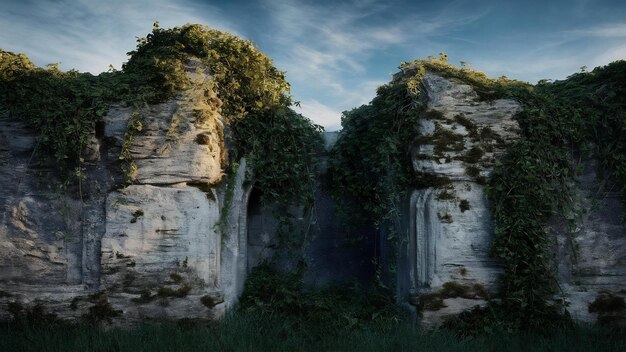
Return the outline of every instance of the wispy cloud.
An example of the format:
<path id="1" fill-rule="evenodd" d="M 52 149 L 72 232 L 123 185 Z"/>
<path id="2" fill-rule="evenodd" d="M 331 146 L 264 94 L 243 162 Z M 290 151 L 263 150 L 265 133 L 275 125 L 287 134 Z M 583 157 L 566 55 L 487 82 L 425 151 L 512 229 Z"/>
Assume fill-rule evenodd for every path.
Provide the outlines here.
<path id="1" fill-rule="evenodd" d="M 309 117 L 315 117 L 315 123 L 325 126 L 326 131 L 331 131 L 338 130 L 340 127 L 341 112 L 334 109 L 315 100 L 309 100 L 307 101 L 301 101 L 300 107 L 296 107 L 295 110 L 302 115 Z"/>
<path id="2" fill-rule="evenodd" d="M 626 45 L 621 45 L 609 49 L 597 56 L 592 59 L 590 67 L 593 67 L 605 65 L 617 60 L 626 60 Z"/>
<path id="3" fill-rule="evenodd" d="M 582 37 L 588 37 L 611 38 L 626 38 L 626 22 L 620 23 L 605 24 L 598 26 L 594 26 L 590 28 L 573 30 L 566 31 L 565 34 L 574 37 L 571 39 L 578 39 Z"/>
<path id="4" fill-rule="evenodd" d="M 220 18 L 218 9 L 204 5 L 213 16 L 198 16 L 198 5 L 193 6 L 184 2 L 175 3 L 165 0 L 138 0 L 134 1 L 122 0 L 93 1 L 89 0 L 62 0 L 58 1 L 46 0 L 22 0 L 24 1 L 3 3 L 3 11 L 0 11 L 0 46 L 7 50 L 25 52 L 39 65 L 60 62 L 63 69 L 75 68 L 82 71 L 97 73 L 107 70 L 109 63 L 119 68 L 123 62 L 127 60 L 125 53 L 135 48 L 135 37 L 143 37 L 151 30 L 154 21 L 159 20 L 164 27 L 171 27 L 190 22 L 205 23 L 209 20 L 210 24 L 215 27 L 235 32 L 234 27 Z"/>
<path id="5" fill-rule="evenodd" d="M 477 20 L 485 13 L 484 9 L 479 12 L 460 12 L 452 6 L 445 7 L 434 13 L 416 13 L 412 11 L 404 13 L 387 2 L 373 1 L 363 1 L 341 2 L 323 5 L 297 0 L 268 0 L 264 3 L 274 24 L 279 30 L 273 33 L 272 40 L 284 49 L 275 59 L 280 68 L 287 71 L 287 76 L 294 86 L 306 86 L 314 90 L 323 91 L 326 97 L 326 106 L 330 106 L 335 111 L 341 111 L 367 102 L 375 95 L 375 86 L 388 77 L 379 77 L 373 85 L 368 74 L 369 60 L 389 50 L 422 42 L 429 36 L 438 36 L 447 31 Z M 325 123 L 339 124 L 339 116 L 335 113 L 336 119 Z M 327 118 L 310 115 L 317 121 Z M 362 80 L 354 80 L 358 75 Z"/>

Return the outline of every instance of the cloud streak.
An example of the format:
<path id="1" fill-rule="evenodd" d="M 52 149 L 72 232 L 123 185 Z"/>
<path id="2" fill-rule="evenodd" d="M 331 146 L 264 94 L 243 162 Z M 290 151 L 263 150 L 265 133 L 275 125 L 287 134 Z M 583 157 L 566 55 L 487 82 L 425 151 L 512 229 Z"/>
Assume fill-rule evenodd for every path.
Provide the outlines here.
<path id="1" fill-rule="evenodd" d="M 579 39 L 585 37 L 608 38 L 626 38 L 626 23 L 613 23 L 611 24 L 606 24 L 585 29 L 571 30 L 565 32 L 566 36 L 567 35 L 574 37 L 570 39 Z"/>
<path id="2" fill-rule="evenodd" d="M 294 87 L 307 86 L 323 95 L 327 106 L 331 106 L 334 111 L 341 111 L 368 102 L 375 94 L 374 87 L 383 83 L 379 80 L 388 78 L 379 76 L 374 85 L 370 83 L 373 79 L 368 71 L 372 59 L 384 52 L 397 52 L 399 48 L 406 48 L 427 40 L 429 36 L 439 36 L 445 32 L 475 21 L 484 15 L 484 10 L 478 12 L 462 13 L 452 6 L 445 7 L 439 11 L 419 14 L 411 12 L 403 13 L 392 4 L 373 1 L 358 1 L 318 5 L 296 0 L 268 0 L 264 4 L 275 27 L 280 28 L 272 35 L 272 40 L 284 50 L 274 57 L 278 67 L 287 71 L 287 75 Z M 339 114 L 334 121 L 325 122 L 339 124 Z M 328 119 L 328 111 L 325 111 L 323 121 Z M 401 61 L 399 57 L 394 62 L 395 66 Z M 362 77 L 361 83 L 353 78 Z"/>
<path id="3" fill-rule="evenodd" d="M 132 1 L 118 0 L 96 1 L 83 0 L 73 1 L 64 0 L 60 1 L 39 1 L 25 0 L 25 2 L 10 2 L 3 5 L 4 11 L 0 12 L 0 43 L 5 50 L 24 52 L 39 65 L 60 62 L 63 69 L 75 68 L 81 71 L 97 73 L 107 70 L 109 64 L 119 67 L 127 59 L 125 53 L 134 49 L 136 43 L 134 38 L 145 36 L 151 29 L 154 21 L 159 20 L 164 27 L 170 27 L 190 22 L 207 23 L 207 16 L 198 17 L 198 8 L 186 3 L 173 4 L 165 0 L 142 0 Z M 236 32 L 231 24 L 220 18 L 218 8 L 203 6 L 216 16 L 209 18 L 212 26 Z"/>
<path id="4" fill-rule="evenodd" d="M 492 76 L 503 75 L 532 82 L 544 78 L 562 79 L 584 65 L 591 67 L 626 57 L 626 24 L 621 15 L 626 9 L 626 5 L 618 1 L 606 0 L 601 4 L 590 0 L 539 2 L 533 4 L 479 0 L 473 2 L 424 0 L 419 2 L 404 0 L 264 0 L 254 1 L 182 0 L 174 2 L 169 0 L 3 0 L 0 16 L 0 47 L 6 50 L 24 52 L 38 65 L 60 62 L 62 68 L 98 73 L 107 70 L 110 63 L 118 69 L 127 58 L 125 53 L 136 48 L 136 39 L 149 33 L 156 19 L 166 28 L 192 23 L 201 23 L 254 40 L 262 51 L 272 57 L 276 66 L 286 72 L 295 99 L 302 101 L 301 113 L 332 130 L 339 125 L 341 112 L 368 102 L 373 98 L 377 86 L 386 83 L 399 63 L 446 51 L 454 59 L 467 61 Z"/>

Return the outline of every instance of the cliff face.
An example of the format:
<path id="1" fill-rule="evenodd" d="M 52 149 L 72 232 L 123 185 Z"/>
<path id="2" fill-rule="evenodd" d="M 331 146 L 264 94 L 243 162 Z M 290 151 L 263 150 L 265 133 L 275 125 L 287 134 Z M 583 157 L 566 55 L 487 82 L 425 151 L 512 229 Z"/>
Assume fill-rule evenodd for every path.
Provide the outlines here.
<path id="1" fill-rule="evenodd" d="M 484 305 L 496 292 L 500 267 L 498 262 L 489 256 L 489 252 L 493 230 L 489 205 L 483 190 L 484 178 L 488 176 L 498 156 L 503 153 L 508 143 L 517 138 L 519 129 L 513 117 L 521 108 L 514 100 L 501 99 L 489 102 L 480 101 L 472 86 L 457 80 L 448 79 L 431 72 L 426 72 L 422 81 L 431 118 L 420 119 L 420 145 L 413 150 L 413 170 L 423 177 L 440 179 L 435 186 L 410 191 L 408 214 L 408 237 L 400 252 L 401 260 L 399 287 L 400 297 L 409 297 L 411 302 L 424 305 L 423 324 L 431 325 L 439 323 L 444 319 L 476 305 Z M 459 293 L 447 293 L 446 288 L 457 287 L 466 292 Z M 442 300 L 439 304 L 424 301 L 435 295 Z"/>
<path id="2" fill-rule="evenodd" d="M 483 306 L 491 299 L 496 299 L 503 266 L 490 255 L 493 233 L 492 212 L 483 186 L 498 159 L 519 136 L 521 131 L 514 116 L 522 110 L 521 104 L 508 98 L 482 102 L 471 85 L 457 79 L 444 77 L 436 73 L 425 72 L 422 82 L 428 113 L 420 122 L 420 136 L 412 154 L 414 171 L 420 176 L 429 179 L 432 186 L 411 191 L 407 212 L 407 237 L 400 244 L 398 279 L 398 297 L 401 302 L 406 299 L 422 308 L 422 324 L 438 325 L 450 317 L 475 306 Z M 561 214 L 545 225 L 544 232 L 552 234 L 552 257 L 548 259 L 558 272 L 555 297 L 565 302 L 565 307 L 575 320 L 589 322 L 625 319 L 624 308 L 613 310 L 607 304 L 623 302 L 625 295 L 624 264 L 626 260 L 624 209 L 619 190 L 622 186 L 619 181 L 600 176 L 598 161 L 586 156 L 581 161 L 582 173 L 572 182 L 573 208 L 565 214 Z"/>
<path id="3" fill-rule="evenodd" d="M 97 125 L 84 152 L 84 182 L 77 186 L 65 184 L 52 166 L 33 154 L 43 154 L 38 135 L 6 114 L 0 116 L 0 194 L 0 320 L 9 318 L 8 305 L 15 302 L 29 309 L 39 305 L 60 317 L 128 321 L 150 318 L 187 319 L 216 319 L 238 300 L 248 270 L 273 256 L 283 259 L 284 269 L 294 267 L 288 248 L 279 248 L 272 205 L 262 207 L 255 184 L 246 179 L 246 159 L 242 159 L 226 174 L 227 155 L 218 98 L 210 89 L 211 77 L 203 65 L 192 59 L 184 69 L 192 85 L 164 102 L 134 109 L 115 104 Z M 397 243 L 397 301 L 420 306 L 423 324 L 434 325 L 475 306 L 483 306 L 496 297 L 503 264 L 490 255 L 494 226 L 485 184 L 500 157 L 523 136 L 516 117 L 523 105 L 512 99 L 483 100 L 471 84 L 430 70 L 423 73 L 420 84 L 423 111 L 410 146 L 410 173 L 423 184 L 409 187 L 400 225 L 403 234 Z M 623 299 L 626 294 L 626 231 L 620 217 L 625 211 L 613 184 L 597 176 L 597 161 L 590 158 L 575 185 L 577 209 L 567 222 L 556 216 L 544 229 L 556 234 L 553 251 L 561 288 L 570 313 L 579 320 L 591 321 L 620 314 L 590 307 L 600 299 Z M 316 220 L 296 206 L 294 227 L 305 236 L 294 258 L 305 257 L 310 267 L 303 280 L 311 286 L 322 286 L 335 281 L 370 281 L 375 272 L 371 254 L 385 252 L 377 247 L 375 228 L 364 226 L 360 234 L 369 241 L 366 246 L 346 248 L 347 235 L 337 221 L 335 203 L 325 182 L 318 182 L 315 196 L 317 203 Z M 338 136 L 327 135 L 328 150 Z"/>
<path id="4" fill-rule="evenodd" d="M 213 318 L 222 314 L 226 305 L 235 301 L 242 290 L 245 273 L 245 218 L 247 191 L 243 186 L 245 159 L 228 185 L 222 181 L 226 151 L 218 124 L 221 118 L 216 110 L 210 119 L 199 120 L 194 112 L 197 107 L 195 87 L 163 103 L 145 107 L 134 113 L 131 108 L 113 107 L 97 127 L 89 147 L 85 152 L 86 181 L 79 191 L 64 189 L 52 170 L 38 165 L 32 157 L 38 138 L 26 127 L 5 117 L 0 120 L 2 164 L 0 168 L 2 184 L 16 186 L 1 188 L 2 220 L 0 231 L 0 286 L 3 309 L 10 302 L 17 302 L 28 308 L 40 303 L 49 311 L 63 317 L 90 317 L 90 309 L 98 305 L 107 307 L 104 318 L 117 316 L 124 320 L 150 318 Z M 209 77 L 193 60 L 186 69 L 196 88 L 202 86 Z M 131 160 L 120 160 L 120 155 L 131 155 L 134 166 L 126 168 L 126 176 L 121 171 L 121 163 Z M 223 206 L 227 191 L 232 197 L 227 210 Z M 125 186 L 127 176 L 133 183 Z"/>
<path id="5" fill-rule="evenodd" d="M 568 310 L 576 320 L 591 322 L 600 321 L 607 322 L 612 319 L 618 321 L 626 317 L 624 309 L 611 309 L 611 307 L 593 306 L 594 302 L 618 302 L 626 297 L 626 228 L 623 220 L 624 208 L 620 193 L 616 191 L 620 186 L 613 181 L 600 178 L 597 173 L 598 167 L 596 160 L 584 160 L 583 170 L 579 178 L 575 201 L 578 214 L 571 219 L 556 219 L 549 225 L 557 240 L 555 247 L 559 282 L 568 306 Z"/>

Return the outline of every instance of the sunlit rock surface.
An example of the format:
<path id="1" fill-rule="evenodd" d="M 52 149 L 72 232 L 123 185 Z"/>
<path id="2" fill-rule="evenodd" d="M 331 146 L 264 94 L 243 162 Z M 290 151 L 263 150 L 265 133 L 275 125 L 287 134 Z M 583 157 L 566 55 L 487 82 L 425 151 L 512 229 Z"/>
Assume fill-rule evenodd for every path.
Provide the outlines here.
<path id="1" fill-rule="evenodd" d="M 236 176 L 228 187 L 223 180 L 226 151 L 218 124 L 222 124 L 218 111 L 206 107 L 203 115 L 199 114 L 196 98 L 208 93 L 200 90 L 211 77 L 193 60 L 187 69 L 194 86 L 164 103 L 136 108 L 112 106 L 108 114 L 97 126 L 85 154 L 85 181 L 78 187 L 65 188 L 51 167 L 32 155 L 38 144 L 36 135 L 21 123 L 10 120 L 6 114 L 0 115 L 0 181 L 3 185 L 0 190 L 0 319 L 8 318 L 7 305 L 13 301 L 28 309 L 40 304 L 48 311 L 62 318 L 90 318 L 90 311 L 106 307 L 113 321 L 130 321 L 147 318 L 188 319 L 214 319 L 223 315 L 226 307 L 235 303 L 242 290 L 246 272 L 246 205 L 249 189 L 244 186 L 245 160 L 240 161 Z M 132 168 L 128 158 L 120 158 L 125 147 L 132 157 Z M 225 209 L 226 193 L 232 194 Z"/>
<path id="2" fill-rule="evenodd" d="M 484 305 L 488 296 L 494 294 L 497 289 L 497 281 L 501 268 L 498 262 L 489 256 L 492 228 L 489 206 L 482 184 L 494 166 L 495 160 L 517 136 L 519 128 L 513 117 L 521 108 L 516 101 L 503 99 L 488 102 L 480 101 L 472 87 L 455 79 L 448 79 L 428 71 L 423 78 L 423 90 L 427 96 L 427 106 L 430 111 L 420 122 L 419 146 L 413 150 L 413 167 L 418 176 L 425 180 L 423 188 L 413 190 L 410 195 L 408 209 L 408 237 L 401 245 L 399 279 L 398 283 L 400 300 L 404 299 L 420 305 L 420 297 L 439 293 L 446 283 L 458 284 L 470 291 L 477 286 L 484 294 L 477 295 L 469 293 L 462 297 L 448 297 L 447 293 L 442 294 L 444 306 L 423 310 L 422 324 L 437 325 L 449 316 L 457 314 L 476 305 Z"/>
<path id="3" fill-rule="evenodd" d="M 276 249 L 275 222 L 270 210 L 259 204 L 253 181 L 246 178 L 246 160 L 240 160 L 229 178 L 224 171 L 226 151 L 218 127 L 220 116 L 199 120 L 195 98 L 199 92 L 193 89 L 163 103 L 135 109 L 116 105 L 96 128 L 85 151 L 84 180 L 79 186 L 65 186 L 46 159 L 33 156 L 39 145 L 36 135 L 26 126 L 0 112 L 0 318 L 8 320 L 7 306 L 15 302 L 29 309 L 38 305 L 62 318 L 90 318 L 90 312 L 106 307 L 113 322 L 126 322 L 152 318 L 181 319 L 216 319 L 235 304 L 242 291 L 248 270 L 279 253 Z M 485 305 L 496 292 L 501 265 L 488 255 L 493 228 L 483 184 L 499 157 L 520 133 L 514 117 L 521 105 L 513 100 L 480 101 L 471 86 L 427 71 L 421 86 L 430 112 L 419 122 L 421 133 L 412 152 L 413 169 L 422 186 L 410 189 L 403 218 L 407 236 L 401 238 L 397 268 L 398 301 L 423 306 L 427 296 L 441 298 L 441 304 L 432 304 L 422 311 L 422 324 L 432 326 L 475 305 Z M 620 318 L 613 313 L 592 311 L 588 307 L 600 297 L 626 298 L 626 232 L 621 219 L 624 212 L 616 186 L 597 177 L 595 162 L 588 160 L 577 186 L 576 202 L 579 211 L 565 219 L 555 218 L 547 228 L 555 232 L 555 254 L 560 286 L 573 318 L 585 321 Z M 370 256 L 377 248 L 375 228 L 364 229 L 362 233 L 372 247 L 349 247 L 323 180 L 326 167 L 323 155 L 314 222 L 304 215 L 295 222 L 310 226 L 302 253 L 309 266 L 304 278 L 306 285 L 320 287 L 336 282 L 372 280 L 374 268 Z M 193 61 L 187 71 L 199 88 L 211 77 Z M 326 148 L 332 146 L 338 134 L 326 134 Z M 125 149 L 131 154 L 134 166 L 120 156 Z"/>

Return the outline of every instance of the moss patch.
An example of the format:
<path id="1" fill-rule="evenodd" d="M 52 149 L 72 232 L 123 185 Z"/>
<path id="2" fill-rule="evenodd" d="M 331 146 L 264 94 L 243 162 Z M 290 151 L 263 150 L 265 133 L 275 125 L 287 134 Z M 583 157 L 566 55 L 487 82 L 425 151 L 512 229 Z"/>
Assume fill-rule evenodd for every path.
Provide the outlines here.
<path id="1" fill-rule="evenodd" d="M 418 299 L 418 308 L 421 310 L 426 310 L 435 311 L 446 307 L 444 300 L 450 298 L 482 299 L 490 300 L 490 295 L 487 289 L 483 285 L 477 284 L 468 285 L 453 281 L 451 281 L 443 284 L 441 288 L 438 291 L 420 295 Z"/>
<path id="2" fill-rule="evenodd" d="M 483 156 L 484 152 L 482 148 L 478 146 L 474 146 L 464 154 L 460 159 L 465 162 L 473 164 L 479 162 Z"/>
<path id="3" fill-rule="evenodd" d="M 602 313 L 617 312 L 626 310 L 626 303 L 623 297 L 617 296 L 607 291 L 605 291 L 598 294 L 596 298 L 593 302 L 589 304 L 588 309 L 589 313 Z"/>
<path id="4" fill-rule="evenodd" d="M 469 201 L 465 199 L 462 199 L 459 203 L 459 207 L 462 213 L 470 209 L 471 207 Z"/>
<path id="5" fill-rule="evenodd" d="M 140 296 L 138 297 L 132 298 L 131 301 L 137 304 L 146 304 L 151 302 L 158 296 L 156 295 L 152 295 L 151 291 L 147 289 L 145 289 L 140 292 Z"/>
<path id="6" fill-rule="evenodd" d="M 175 289 L 165 286 L 158 289 L 157 295 L 162 298 L 171 297 L 177 298 L 181 298 L 185 297 L 191 292 L 192 288 L 190 285 L 186 284 Z"/>
<path id="7" fill-rule="evenodd" d="M 452 191 L 446 190 L 444 190 L 437 194 L 436 200 L 451 200 L 455 199 L 455 193 Z"/>
<path id="8" fill-rule="evenodd" d="M 459 124 L 463 126 L 468 131 L 470 135 L 477 130 L 477 127 L 475 123 L 464 115 L 464 114 L 461 113 L 454 116 L 454 121 Z"/>
<path id="9" fill-rule="evenodd" d="M 449 223 L 447 224 L 453 223 L 453 219 L 451 215 L 447 212 L 443 213 L 438 213 L 438 217 L 441 222 L 444 223 Z"/>
<path id="10" fill-rule="evenodd" d="M 118 317 L 122 314 L 122 310 L 115 310 L 111 304 L 109 303 L 107 295 L 103 290 L 99 292 L 94 294 L 87 297 L 87 301 L 94 304 L 88 309 L 88 312 L 82 315 L 82 319 L 89 323 L 93 324 L 103 322 L 112 322 L 112 319 Z"/>
<path id="11" fill-rule="evenodd" d="M 130 221 L 130 223 L 136 223 L 139 217 L 140 217 L 144 215 L 144 211 L 142 209 L 138 209 L 132 213 L 132 217 Z"/>

